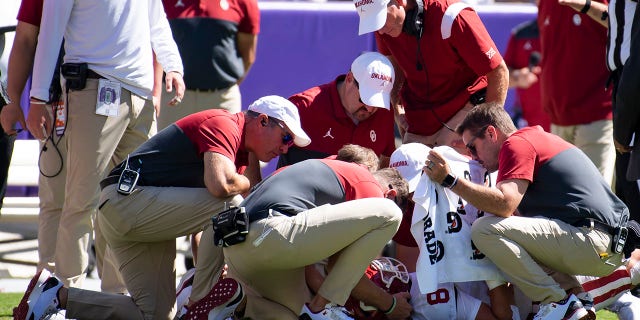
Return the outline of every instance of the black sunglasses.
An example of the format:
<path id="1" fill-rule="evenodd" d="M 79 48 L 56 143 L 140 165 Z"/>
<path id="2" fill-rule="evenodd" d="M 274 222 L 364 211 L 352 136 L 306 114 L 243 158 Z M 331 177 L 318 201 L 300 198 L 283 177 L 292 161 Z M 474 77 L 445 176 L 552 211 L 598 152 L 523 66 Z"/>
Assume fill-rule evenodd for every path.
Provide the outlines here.
<path id="1" fill-rule="evenodd" d="M 283 124 L 276 120 L 272 120 L 285 132 L 285 134 L 282 138 L 282 143 L 288 147 L 289 147 L 293 146 L 294 142 L 294 138 L 291 134 L 287 132 Z"/>
<path id="2" fill-rule="evenodd" d="M 489 125 L 484 125 L 478 132 L 472 136 L 472 138 L 466 145 L 466 147 L 471 153 L 474 157 L 477 157 L 477 150 L 475 144 L 475 139 L 483 137 L 485 132 Z"/>

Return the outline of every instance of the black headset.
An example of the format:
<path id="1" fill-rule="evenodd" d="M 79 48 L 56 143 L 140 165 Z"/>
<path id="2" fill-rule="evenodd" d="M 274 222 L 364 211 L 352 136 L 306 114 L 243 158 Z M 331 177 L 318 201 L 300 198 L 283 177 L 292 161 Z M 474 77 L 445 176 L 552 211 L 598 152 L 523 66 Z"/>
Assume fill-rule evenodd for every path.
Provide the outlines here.
<path id="1" fill-rule="evenodd" d="M 415 36 L 420 39 L 423 33 L 424 7 L 423 0 L 416 0 L 416 7 L 406 11 L 406 15 L 405 20 L 403 26 L 403 31 L 410 35 Z"/>

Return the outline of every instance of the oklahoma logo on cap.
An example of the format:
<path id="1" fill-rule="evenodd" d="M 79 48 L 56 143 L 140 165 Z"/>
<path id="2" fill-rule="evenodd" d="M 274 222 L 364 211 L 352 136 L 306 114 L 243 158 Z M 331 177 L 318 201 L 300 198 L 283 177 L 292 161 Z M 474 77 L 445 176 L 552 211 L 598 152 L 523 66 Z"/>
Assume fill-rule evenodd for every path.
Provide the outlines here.
<path id="1" fill-rule="evenodd" d="M 390 0 L 353 0 L 356 10 L 360 16 L 359 31 L 359 35 L 371 32 L 376 31 L 383 27 L 386 22 L 387 12 L 387 5 Z"/>
<path id="2" fill-rule="evenodd" d="M 390 93 L 393 87 L 394 79 L 395 75 L 393 66 L 387 57 L 377 52 L 365 52 L 353 61 L 351 71 L 355 79 L 359 84 L 359 91 L 361 99 L 366 105 L 382 108 L 390 109 Z"/>

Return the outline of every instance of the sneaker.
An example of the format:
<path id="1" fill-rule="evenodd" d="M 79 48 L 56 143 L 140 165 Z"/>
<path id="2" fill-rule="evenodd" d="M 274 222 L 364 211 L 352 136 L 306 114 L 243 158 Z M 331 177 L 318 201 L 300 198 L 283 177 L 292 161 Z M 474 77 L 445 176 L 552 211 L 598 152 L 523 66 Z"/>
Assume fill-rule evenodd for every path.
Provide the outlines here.
<path id="1" fill-rule="evenodd" d="M 337 305 L 333 304 L 327 304 L 324 309 L 316 313 L 312 312 L 308 307 L 308 303 L 307 305 L 306 302 L 302 309 L 301 313 L 299 317 L 300 320 L 321 320 L 325 319 L 334 320 L 345 320 L 354 319 L 352 315 L 342 306 Z"/>
<path id="2" fill-rule="evenodd" d="M 203 298 L 192 305 L 182 319 L 189 320 L 224 320 L 233 316 L 234 311 L 242 301 L 244 297 L 244 293 L 239 282 L 231 278 L 226 278 L 217 282 L 209 293 Z"/>
<path id="3" fill-rule="evenodd" d="M 177 315 L 176 319 L 181 319 L 186 313 L 188 311 L 185 306 L 188 302 L 192 289 L 193 280 L 195 273 L 195 268 L 190 269 L 184 274 L 179 283 L 176 290 L 176 306 L 179 311 Z"/>
<path id="4" fill-rule="evenodd" d="M 587 292 L 581 292 L 576 295 L 576 296 L 580 301 L 583 305 L 583 306 L 587 311 L 592 319 L 596 319 L 596 312 L 594 304 L 594 300 L 591 294 Z"/>
<path id="5" fill-rule="evenodd" d="M 28 286 L 24 296 L 19 305 L 14 310 L 14 319 L 43 319 L 57 314 L 60 310 L 57 295 L 59 288 L 63 286 L 61 282 L 46 269 L 37 273 L 32 279 Z"/>
<path id="6" fill-rule="evenodd" d="M 533 320 L 595 320 L 595 317 L 591 317 L 591 315 L 584 307 L 581 301 L 573 294 L 563 300 L 546 304 L 541 304 L 539 312 L 534 316 Z"/>

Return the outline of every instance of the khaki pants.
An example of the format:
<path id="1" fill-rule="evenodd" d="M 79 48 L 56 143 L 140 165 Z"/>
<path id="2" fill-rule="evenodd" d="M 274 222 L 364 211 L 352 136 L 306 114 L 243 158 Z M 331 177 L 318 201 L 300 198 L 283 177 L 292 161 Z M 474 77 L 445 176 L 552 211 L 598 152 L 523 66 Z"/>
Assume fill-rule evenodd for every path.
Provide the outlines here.
<path id="1" fill-rule="evenodd" d="M 403 139 L 403 143 L 408 143 L 415 142 L 424 144 L 432 148 L 436 146 L 446 145 L 451 147 L 460 153 L 465 155 L 468 153 L 460 135 L 455 132 L 456 128 L 464 119 L 467 114 L 474 106 L 469 102 L 448 121 L 446 123 L 449 128 L 444 126 L 434 134 L 429 136 L 424 136 L 406 132 Z"/>
<path id="2" fill-rule="evenodd" d="M 152 103 L 122 88 L 118 117 L 108 117 L 95 114 L 98 80 L 94 79 L 87 79 L 86 88 L 80 91 L 70 91 L 68 97 L 68 110 L 67 125 L 64 138 L 58 146 L 61 150 L 67 149 L 64 166 L 73 170 L 66 170 L 66 174 L 45 182 L 45 189 L 41 194 L 45 206 L 52 205 L 41 214 L 39 230 L 43 231 L 39 236 L 43 261 L 48 261 L 53 253 L 56 275 L 68 286 L 77 287 L 81 286 L 88 263 L 88 246 L 93 227 L 92 219 L 98 203 L 99 182 L 114 165 L 124 159 L 129 153 L 156 132 Z M 64 196 L 64 202 L 59 215 L 56 208 L 60 205 L 57 201 Z M 46 166 L 57 167 L 54 160 Z M 50 148 L 50 156 L 55 158 L 54 151 Z"/>
<path id="3" fill-rule="evenodd" d="M 177 237 L 188 235 L 202 230 L 205 225 L 210 224 L 210 218 L 224 208 L 226 202 L 231 205 L 236 205 L 242 200 L 240 196 L 220 199 L 214 197 L 204 188 L 187 188 L 138 186 L 132 194 L 125 196 L 117 193 L 115 184 L 102 189 L 98 219 L 102 232 L 113 254 L 131 297 L 127 303 L 119 297 L 97 293 L 90 293 L 101 298 L 98 306 L 87 306 L 76 300 L 78 308 L 68 308 L 67 316 L 71 318 L 86 319 L 109 319 L 108 314 L 120 314 L 121 310 L 140 310 L 134 313 L 124 314 L 125 319 L 171 319 L 175 312 L 175 271 L 174 264 L 176 253 L 175 241 Z M 218 252 L 210 254 L 211 263 L 221 269 L 224 262 L 221 249 L 214 246 L 212 242 L 202 241 L 200 247 L 203 251 Z"/>
<path id="4" fill-rule="evenodd" d="M 39 165 L 39 169 L 43 172 L 39 175 L 38 188 L 39 205 L 38 228 L 38 253 L 39 257 L 38 270 L 45 268 L 52 272 L 56 272 L 55 265 L 55 257 L 57 237 L 64 201 L 66 174 L 66 158 L 67 154 L 66 135 L 59 137 L 54 134 L 53 140 L 47 139 L 45 143 L 40 143 L 40 148 L 46 145 L 47 151 L 40 152 Z"/>
<path id="5" fill-rule="evenodd" d="M 566 295 L 565 291 L 553 278 L 562 279 L 561 273 L 568 275 L 581 275 L 604 276 L 609 274 L 622 264 L 622 255 L 611 253 L 611 236 L 601 231 L 575 227 L 558 220 L 513 216 L 506 218 L 487 216 L 475 221 L 472 227 L 472 239 L 477 248 L 492 260 L 504 274 L 507 280 L 519 287 L 531 300 L 546 303 L 563 299 Z M 552 278 L 545 269 L 554 270 L 556 274 Z M 601 259 L 600 254 L 607 254 L 609 259 Z M 568 284 L 572 281 L 562 281 Z"/>
<path id="6" fill-rule="evenodd" d="M 400 210 L 391 200 L 379 198 L 369 198 L 350 201 L 334 205 L 325 205 L 303 212 L 291 217 L 279 215 L 251 222 L 249 234 L 245 242 L 224 249 L 230 275 L 243 283 L 251 295 L 247 300 L 246 316 L 256 319 L 297 319 L 304 303 L 309 301 L 309 293 L 306 285 L 304 268 L 325 258 L 338 254 L 334 265 L 318 291 L 319 295 L 335 303 L 343 305 L 349 296 L 352 289 L 360 279 L 369 263 L 376 257 L 398 229 L 402 215 Z"/>
<path id="7" fill-rule="evenodd" d="M 596 166 L 601 173 L 607 183 L 611 186 L 613 177 L 615 164 L 615 150 L 613 142 L 613 125 L 612 120 L 602 120 L 587 124 L 571 126 L 562 126 L 551 124 L 551 132 L 571 143 L 583 151 Z"/>
<path id="8" fill-rule="evenodd" d="M 241 97 L 240 90 L 238 85 L 234 85 L 226 89 L 212 91 L 186 90 L 182 102 L 176 106 L 168 106 L 168 102 L 175 96 L 174 92 L 167 93 L 165 89 L 162 92 L 162 106 L 160 114 L 158 118 L 158 129 L 160 130 L 168 126 L 178 120 L 188 115 L 209 109 L 225 109 L 233 113 L 241 112 Z"/>

